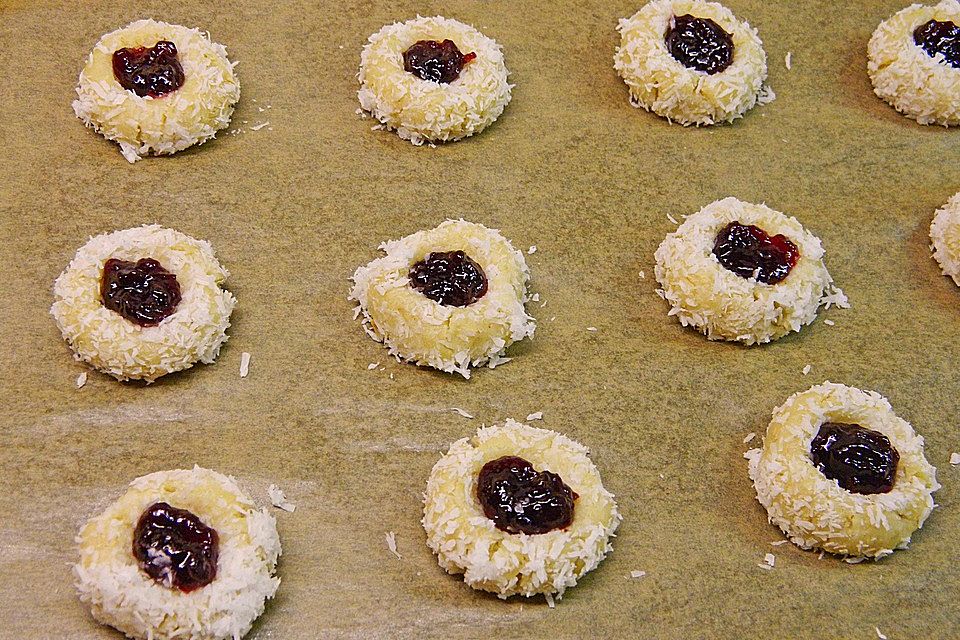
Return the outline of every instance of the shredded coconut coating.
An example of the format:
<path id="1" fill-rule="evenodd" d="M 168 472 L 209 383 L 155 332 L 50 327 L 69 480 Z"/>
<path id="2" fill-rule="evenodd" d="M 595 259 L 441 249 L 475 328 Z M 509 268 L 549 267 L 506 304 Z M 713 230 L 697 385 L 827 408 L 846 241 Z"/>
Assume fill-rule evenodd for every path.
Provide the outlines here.
<path id="1" fill-rule="evenodd" d="M 512 86 L 507 82 L 508 73 L 500 45 L 470 26 L 453 19 L 419 16 L 415 19 L 385 26 L 370 37 L 361 54 L 358 97 L 362 108 L 387 128 L 395 130 L 400 137 L 418 145 L 424 142 L 444 142 L 455 141 L 478 133 L 497 120 L 510 100 Z M 477 57 L 465 65 L 459 78 L 448 84 L 426 81 L 404 70 L 403 53 L 418 40 L 440 40 L 451 39 L 464 54 L 474 52 Z"/>
<path id="2" fill-rule="evenodd" d="M 673 306 L 668 315 L 677 316 L 683 326 L 693 326 L 712 340 L 737 341 L 748 345 L 769 342 L 814 322 L 821 304 L 847 305 L 845 296 L 836 288 L 823 262 L 824 251 L 819 239 L 807 230 L 795 219 L 761 204 L 751 204 L 729 197 L 712 203 L 686 219 L 675 232 L 668 234 L 655 253 L 655 277 L 662 287 L 664 297 Z M 787 277 L 777 284 L 764 284 L 753 278 L 743 278 L 722 266 L 712 252 L 717 234 L 732 221 L 759 227 L 771 235 L 783 234 L 799 248 L 800 256 Z"/>
<path id="3" fill-rule="evenodd" d="M 652 0 L 630 18 L 619 20 L 618 30 L 621 34 L 621 43 L 614 56 L 614 67 L 629 87 L 631 105 L 640 107 L 683 125 L 707 125 L 732 121 L 742 116 L 755 105 L 771 102 L 775 97 L 774 92 L 763 84 L 767 76 L 766 55 L 757 32 L 721 4 L 699 0 Z M 674 18 L 685 14 L 711 19 L 733 36 L 734 50 L 732 63 L 721 72 L 709 74 L 686 67 L 672 56 L 666 46 L 665 37 Z"/>
<path id="4" fill-rule="evenodd" d="M 934 507 L 932 493 L 939 488 L 934 467 L 927 462 L 923 452 L 923 438 L 915 433 L 910 424 L 896 415 L 887 400 L 877 393 L 828 382 L 792 396 L 774 412 L 761 448 L 744 454 L 749 461 L 749 476 L 753 480 L 759 501 L 767 510 L 770 522 L 779 526 L 791 541 L 805 549 L 820 549 L 840 555 L 880 558 L 908 545 L 913 532 L 920 528 Z M 894 486 L 889 493 L 863 495 L 847 491 L 816 468 L 811 460 L 810 446 L 821 425 L 828 421 L 860 425 L 885 435 L 900 455 Z"/>
<path id="5" fill-rule="evenodd" d="M 529 272 L 522 252 L 516 250 L 497 230 L 462 220 L 448 220 L 435 228 L 381 244 L 379 248 L 387 254 L 356 270 L 350 299 L 358 301 L 368 335 L 385 344 L 396 357 L 470 378 L 470 366 L 488 365 L 491 369 L 509 359 L 502 356 L 509 345 L 534 334 L 535 320 L 525 312 Z M 488 279 L 488 291 L 479 300 L 465 307 L 444 306 L 428 298 L 409 286 L 408 270 L 429 253 L 462 250 L 480 265 Z"/>
<path id="6" fill-rule="evenodd" d="M 423 520 L 428 546 L 437 554 L 439 565 L 451 574 L 463 574 L 466 583 L 476 589 L 492 592 L 503 598 L 518 594 L 529 597 L 540 593 L 558 598 L 585 574 L 595 568 L 612 549 L 610 540 L 621 520 L 613 495 L 603 487 L 599 473 L 584 446 L 554 431 L 534 428 L 509 419 L 504 424 L 480 428 L 474 438 L 464 438 L 452 444 L 449 450 L 434 466 L 427 484 Z M 476 495 L 476 480 L 483 464 L 507 455 L 525 458 L 539 471 L 548 470 L 559 475 L 568 486 L 579 495 L 575 503 L 573 523 L 567 528 L 537 535 L 511 534 L 499 529 L 484 514 Z"/>
<path id="7" fill-rule="evenodd" d="M 160 471 L 135 479 L 125 494 L 103 512 L 86 523 L 77 536 L 81 560 L 73 567 L 80 599 L 89 605 L 94 618 L 121 631 L 131 638 L 144 639 L 237 640 L 247 633 L 279 586 L 280 579 L 273 575 L 281 548 L 274 518 L 264 509 L 257 509 L 232 478 L 207 469 L 195 467 L 191 470 Z M 133 532 L 139 517 L 150 505 L 161 501 L 191 512 L 219 534 L 219 554 L 216 579 L 207 585 L 188 594 L 158 583 L 140 569 L 132 552 Z"/>
<path id="8" fill-rule="evenodd" d="M 211 41 L 209 35 L 196 29 L 146 19 L 134 22 L 123 28 L 104 35 L 94 47 L 80 75 L 73 107 L 78 118 L 108 139 L 118 143 L 125 158 L 132 163 L 149 154 L 168 155 L 213 138 L 217 131 L 227 127 L 240 93 L 240 85 L 224 46 Z M 134 92 L 124 89 L 113 76 L 112 55 L 119 48 L 153 47 L 160 39 L 175 43 L 184 75 L 184 84 L 178 90 L 157 98 L 137 96 Z"/>
<path id="9" fill-rule="evenodd" d="M 940 265 L 943 274 L 951 277 L 958 286 L 960 286 L 960 193 L 956 193 L 942 208 L 937 210 L 930 228 L 931 245 L 934 257 Z"/>
<path id="10" fill-rule="evenodd" d="M 146 225 L 93 237 L 82 247 L 54 284 L 54 301 L 51 311 L 63 336 L 75 353 L 76 358 L 120 380 L 136 379 L 152 382 L 162 375 L 189 368 L 196 362 L 213 363 L 227 338 L 226 333 L 236 298 L 220 287 L 229 274 L 218 262 L 209 243 L 157 225 Z M 174 313 L 155 326 L 142 327 L 103 306 L 100 296 L 100 285 L 104 263 L 111 257 L 134 262 L 142 258 L 153 258 L 175 275 L 181 289 L 182 298 Z"/>
<path id="11" fill-rule="evenodd" d="M 868 71 L 876 94 L 904 115 L 922 124 L 937 124 L 951 127 L 960 124 L 960 69 L 953 67 L 943 59 L 942 54 L 933 59 L 914 41 L 913 34 L 916 28 L 930 20 L 951 21 L 960 25 L 960 3 L 956 0 L 942 0 L 939 4 L 932 6 L 912 4 L 878 25 L 868 44 Z"/>

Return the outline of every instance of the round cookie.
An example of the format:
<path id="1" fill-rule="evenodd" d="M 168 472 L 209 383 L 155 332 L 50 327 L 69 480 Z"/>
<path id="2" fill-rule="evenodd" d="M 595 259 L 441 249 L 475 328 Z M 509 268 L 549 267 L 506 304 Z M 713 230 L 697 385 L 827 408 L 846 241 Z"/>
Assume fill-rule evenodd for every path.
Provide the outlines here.
<path id="1" fill-rule="evenodd" d="M 904 115 L 922 124 L 937 124 L 951 127 L 960 124 L 960 3 L 956 0 L 944 0 L 933 6 L 912 4 L 878 25 L 868 44 L 868 71 L 876 94 Z M 930 21 L 940 22 L 931 25 Z"/>
<path id="2" fill-rule="evenodd" d="M 378 120 L 385 128 L 395 130 L 400 137 L 416 144 L 455 141 L 478 133 L 498 119 L 511 98 L 511 88 L 500 45 L 470 26 L 453 19 L 437 16 L 419 18 L 385 26 L 370 37 L 361 54 L 358 96 L 362 110 Z"/>
<path id="3" fill-rule="evenodd" d="M 529 273 L 523 254 L 515 249 L 497 230 L 462 220 L 448 220 L 434 229 L 420 232 L 379 245 L 386 255 L 356 270 L 350 299 L 357 300 L 368 334 L 388 347 L 393 356 L 448 372 L 456 372 L 469 379 L 471 366 L 487 365 L 492 368 L 509 360 L 502 355 L 512 343 L 533 335 L 536 321 L 525 312 Z"/>
<path id="4" fill-rule="evenodd" d="M 773 91 L 764 84 L 767 74 L 766 55 L 756 31 L 721 4 L 699 0 L 652 0 L 629 18 L 620 20 L 618 30 L 621 34 L 621 43 L 614 56 L 614 67 L 629 87 L 631 104 L 684 125 L 709 125 L 722 122 L 732 122 L 758 103 L 767 104 L 775 98 Z"/>
<path id="5" fill-rule="evenodd" d="M 429 547 L 437 554 L 439 565 L 451 574 L 463 574 L 465 582 L 473 588 L 496 593 L 501 599 L 516 595 L 531 596 L 542 592 L 551 601 L 596 567 L 612 549 L 610 539 L 621 520 L 614 498 L 602 485 L 599 473 L 582 445 L 556 432 L 530 427 L 509 419 L 504 424 L 480 428 L 475 437 L 458 440 L 434 466 L 427 484 L 423 521 Z M 481 503 L 479 487 L 503 489 L 505 482 L 501 476 L 499 486 L 483 478 L 485 472 L 507 457 L 528 462 L 534 470 L 527 469 L 526 482 L 540 483 L 541 490 L 514 485 L 513 493 L 506 491 L 508 498 L 525 507 L 528 515 L 535 512 L 556 516 L 530 496 L 544 496 L 543 484 L 555 486 L 561 481 L 574 496 L 572 514 L 567 514 L 568 526 L 534 534 L 516 531 L 517 523 L 494 522 Z M 528 516 L 531 522 L 540 516 Z M 523 507 L 516 511 L 523 516 Z"/>
<path id="6" fill-rule="evenodd" d="M 827 382 L 792 396 L 774 412 L 762 446 L 745 454 L 760 503 L 766 508 L 770 521 L 780 527 L 792 542 L 805 549 L 818 548 L 832 553 L 858 557 L 882 557 L 907 546 L 914 531 L 921 527 L 934 506 L 932 495 L 940 486 L 935 479 L 936 471 L 924 457 L 923 438 L 916 434 L 910 424 L 896 415 L 886 399 L 874 392 Z M 843 435 L 836 424 L 847 427 L 854 425 L 874 433 L 859 432 L 853 449 L 844 450 Z M 886 477 L 884 487 L 871 487 L 864 469 L 879 469 L 880 465 Z M 822 456 L 823 444 L 831 445 L 835 446 L 833 462 Z M 882 447 L 891 448 L 896 452 L 881 457 Z M 865 441 L 872 442 L 870 453 L 864 454 Z M 815 457 L 823 466 L 824 471 L 814 463 Z"/>
<path id="7" fill-rule="evenodd" d="M 683 326 L 693 326 L 712 340 L 736 341 L 750 345 L 774 340 L 813 322 L 821 305 L 847 307 L 846 297 L 836 288 L 823 262 L 824 252 L 820 240 L 793 218 L 760 204 L 751 204 L 729 197 L 709 204 L 686 219 L 675 232 L 668 234 L 655 253 L 655 275 L 662 288 L 657 292 L 673 306 L 668 315 L 676 315 Z"/>
<path id="8" fill-rule="evenodd" d="M 933 250 L 933 254 L 940 266 L 943 274 L 951 277 L 957 285 L 960 285 L 960 192 L 949 199 L 943 207 L 937 210 L 930 228 L 931 246 Z"/>
<path id="9" fill-rule="evenodd" d="M 217 131 L 227 127 L 240 93 L 240 85 L 224 47 L 210 40 L 209 35 L 198 30 L 148 19 L 134 22 L 125 27 L 102 36 L 90 54 L 80 75 L 73 107 L 78 117 L 105 137 L 118 143 L 125 158 L 131 163 L 148 154 L 168 155 L 213 138 Z"/>
<path id="10" fill-rule="evenodd" d="M 159 471 L 133 480 L 126 493 L 99 515 L 90 519 L 76 536 L 81 559 L 73 568 L 80 599 L 89 605 L 94 618 L 136 639 L 234 640 L 243 636 L 263 611 L 266 599 L 274 596 L 281 580 L 273 575 L 281 548 L 274 518 L 265 510 L 259 510 L 230 477 L 195 466 L 192 470 Z M 202 546 L 197 539 L 204 535 Z"/>
<path id="11" fill-rule="evenodd" d="M 209 243 L 157 225 L 146 225 L 93 237 L 82 247 L 54 284 L 54 301 L 51 311 L 63 336 L 79 359 L 120 380 L 136 379 L 151 382 L 163 375 L 188 368 L 197 362 L 213 363 L 227 338 L 226 333 L 236 298 L 220 287 L 229 274 L 218 262 Z"/>

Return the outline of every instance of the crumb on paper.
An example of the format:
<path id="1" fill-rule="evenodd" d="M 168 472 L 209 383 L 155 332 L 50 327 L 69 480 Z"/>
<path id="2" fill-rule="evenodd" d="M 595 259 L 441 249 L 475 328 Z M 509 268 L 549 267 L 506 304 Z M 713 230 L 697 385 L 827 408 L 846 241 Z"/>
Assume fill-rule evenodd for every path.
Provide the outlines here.
<path id="1" fill-rule="evenodd" d="M 792 70 L 792 52 L 788 51 L 785 56 L 785 65 L 787 70 Z"/>
<path id="2" fill-rule="evenodd" d="M 802 372 L 803 375 L 808 375 L 813 367 L 809 364 L 808 364 L 803 367 Z"/>
<path id="3" fill-rule="evenodd" d="M 660 473 L 659 472 L 659 477 L 661 480 L 665 479 L 665 478 L 664 474 Z"/>
<path id="4" fill-rule="evenodd" d="M 818 560 L 822 560 L 824 557 L 825 552 L 823 551 L 822 551 L 819 553 Z"/>
<path id="5" fill-rule="evenodd" d="M 639 278 L 641 279 L 645 279 L 645 272 L 641 270 L 640 272 L 639 270 Z"/>
<path id="6" fill-rule="evenodd" d="M 781 539 L 783 540 L 778 540 L 770 543 L 772 547 L 773 546 L 780 546 L 788 543 L 790 541 L 786 539 Z"/>
<path id="7" fill-rule="evenodd" d="M 537 252 L 537 246 L 535 245 L 531 245 L 528 250 L 528 255 L 531 255 Z"/>
<path id="8" fill-rule="evenodd" d="M 548 593 L 545 593 L 545 599 L 549 608 L 555 608 L 555 600 L 552 594 Z"/>
<path id="9" fill-rule="evenodd" d="M 474 416 L 463 409 L 458 407 L 452 407 L 451 410 L 457 413 L 463 417 L 469 419 L 473 419 Z"/>
<path id="10" fill-rule="evenodd" d="M 239 374 L 242 379 L 248 376 L 250 366 L 251 354 L 247 352 L 242 352 L 241 355 Z"/>
<path id="11" fill-rule="evenodd" d="M 879 627 L 875 626 L 875 631 L 879 640 L 888 640 L 886 635 L 882 633 Z"/>
<path id="12" fill-rule="evenodd" d="M 949 463 L 952 465 L 960 465 L 960 452 L 953 452 L 950 454 Z"/>
<path id="13" fill-rule="evenodd" d="M 87 372 L 83 371 L 85 372 L 80 373 L 76 380 L 76 386 L 78 389 L 83 387 L 87 381 Z"/>
<path id="14" fill-rule="evenodd" d="M 630 573 L 630 578 L 636 579 L 644 577 L 646 575 L 646 571 L 640 570 L 631 570 Z"/>
<path id="15" fill-rule="evenodd" d="M 268 488 L 268 495 L 273 506 L 288 512 L 294 512 L 297 506 L 289 501 L 288 501 L 283 491 L 278 486 L 271 484 Z"/>
<path id="16" fill-rule="evenodd" d="M 676 225 L 680 224 L 679 223 L 671 214 L 667 213 L 666 216 L 670 222 Z"/>
<path id="17" fill-rule="evenodd" d="M 534 293 L 530 298 L 531 301 L 535 302 L 539 302 L 540 300 L 540 294 L 538 293 Z"/>
<path id="18" fill-rule="evenodd" d="M 258 131 L 268 126 L 270 123 L 269 121 L 265 121 L 265 122 L 255 125 L 251 127 L 250 128 L 251 131 Z"/>
<path id="19" fill-rule="evenodd" d="M 597 332 L 598 330 L 596 327 L 590 326 L 585 329 L 588 331 L 593 332 Z"/>
<path id="20" fill-rule="evenodd" d="M 547 301 L 545 300 L 544 299 L 540 305 L 540 308 L 542 308 L 546 306 L 547 305 Z"/>
<path id="21" fill-rule="evenodd" d="M 745 444 L 750 442 L 756 437 L 756 433 L 755 432 L 751 432 L 744 437 L 743 442 Z"/>
<path id="22" fill-rule="evenodd" d="M 367 370 L 373 370 L 380 366 L 380 362 L 374 362 L 367 365 Z"/>
<path id="23" fill-rule="evenodd" d="M 538 411 L 533 413 L 528 414 L 526 418 L 527 421 L 542 420 L 543 418 L 543 411 Z"/>
<path id="24" fill-rule="evenodd" d="M 829 319 L 825 319 L 824 322 L 825 325 L 830 326 L 834 326 L 835 324 L 835 322 Z"/>
<path id="25" fill-rule="evenodd" d="M 392 531 L 388 531 L 385 535 L 386 544 L 390 552 L 394 554 L 398 559 L 403 559 L 397 548 L 396 537 L 396 533 Z"/>

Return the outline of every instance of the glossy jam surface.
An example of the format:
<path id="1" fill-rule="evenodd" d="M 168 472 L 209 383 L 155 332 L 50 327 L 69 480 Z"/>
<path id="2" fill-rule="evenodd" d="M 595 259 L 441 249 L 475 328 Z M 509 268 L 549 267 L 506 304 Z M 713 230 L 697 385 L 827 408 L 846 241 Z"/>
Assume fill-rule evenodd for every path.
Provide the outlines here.
<path id="1" fill-rule="evenodd" d="M 724 227 L 716 237 L 712 253 L 723 267 L 744 278 L 755 277 L 758 282 L 769 284 L 775 284 L 786 278 L 800 257 L 799 248 L 784 235 L 770 236 L 763 230 L 753 225 L 744 225 L 735 220 Z"/>
<path id="2" fill-rule="evenodd" d="M 408 274 L 411 287 L 425 296 L 445 306 L 465 307 L 475 302 L 486 294 L 488 287 L 487 277 L 480 265 L 473 260 L 462 251 L 434 252 L 427 254 L 423 260 L 413 265 Z"/>
<path id="3" fill-rule="evenodd" d="M 665 36 L 665 42 L 670 55 L 686 67 L 709 74 L 719 73 L 728 67 L 733 61 L 734 49 L 733 36 L 710 18 L 700 18 L 687 14 L 675 17 Z"/>
<path id="4" fill-rule="evenodd" d="M 166 270 L 160 263 L 151 258 L 140 259 L 136 263 L 110 258 L 104 265 L 100 286 L 101 301 L 104 307 L 141 326 L 155 326 L 165 318 L 174 313 L 181 299 L 181 290 L 175 275 Z"/>
<path id="5" fill-rule="evenodd" d="M 811 443 L 811 457 L 814 464 L 827 478 L 837 481 L 841 487 L 853 493 L 864 494 L 888 493 L 893 488 L 900 455 L 885 435 L 856 424 L 825 422 Z"/>
<path id="6" fill-rule="evenodd" d="M 159 41 L 152 47 L 122 48 L 114 52 L 112 59 L 114 76 L 121 86 L 141 97 L 161 97 L 180 88 L 184 82 L 184 72 L 179 60 L 175 44 L 168 41 Z"/>
<path id="7" fill-rule="evenodd" d="M 404 70 L 411 73 L 424 80 L 446 84 L 455 81 L 460 75 L 465 65 L 476 58 L 476 53 L 463 54 L 452 40 L 446 39 L 442 41 L 428 40 L 420 40 L 409 47 L 403 54 Z"/>
<path id="8" fill-rule="evenodd" d="M 497 528 L 512 534 L 540 534 L 567 527 L 572 523 L 574 514 L 574 501 L 579 497 L 563 481 L 559 475 L 546 471 L 539 472 L 525 459 L 514 456 L 505 456 L 486 463 L 479 473 L 477 484 L 477 496 L 486 517 L 492 520 Z"/>
<path id="9" fill-rule="evenodd" d="M 187 510 L 175 508 L 164 502 L 158 502 L 147 508 L 140 517 L 134 530 L 132 550 L 140 568 L 153 579 L 168 587 L 178 589 L 183 592 L 190 592 L 209 584 L 216 578 L 219 549 L 219 536 L 215 530 L 207 526 L 195 515 Z"/>
<path id="10" fill-rule="evenodd" d="M 950 21 L 941 21 L 931 20 L 915 29 L 913 36 L 915 43 L 919 46 L 931 57 L 935 57 L 941 53 L 948 64 L 955 68 L 960 68 L 960 26 Z"/>

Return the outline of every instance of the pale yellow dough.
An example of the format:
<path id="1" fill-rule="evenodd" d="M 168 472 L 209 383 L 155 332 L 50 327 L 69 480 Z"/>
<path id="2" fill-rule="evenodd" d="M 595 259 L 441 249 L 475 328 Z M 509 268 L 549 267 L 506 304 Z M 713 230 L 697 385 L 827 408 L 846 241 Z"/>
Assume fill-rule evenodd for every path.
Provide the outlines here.
<path id="1" fill-rule="evenodd" d="M 487 365 L 491 368 L 508 360 L 502 353 L 514 342 L 533 335 L 536 322 L 525 310 L 529 272 L 522 253 L 518 251 L 496 230 L 462 220 L 448 220 L 432 230 L 423 231 L 380 245 L 386 255 L 356 270 L 351 298 L 357 301 L 369 334 L 386 345 L 394 356 L 423 365 L 469 377 L 471 366 Z M 474 303 L 464 307 L 445 306 L 428 298 L 409 286 L 408 270 L 429 253 L 461 250 L 480 265 L 488 279 L 488 292 Z"/>
<path id="2" fill-rule="evenodd" d="M 956 0 L 943 0 L 934 6 L 912 4 L 880 23 L 868 43 L 868 71 L 876 94 L 903 114 L 921 124 L 960 125 L 960 68 L 955 68 L 940 57 L 932 58 L 914 41 L 913 35 L 916 28 L 931 20 L 948 21 L 960 25 L 960 3 Z"/>
<path id="3" fill-rule="evenodd" d="M 684 125 L 708 125 L 736 120 L 758 103 L 768 103 L 775 98 L 773 91 L 764 84 L 767 74 L 766 55 L 756 31 L 719 3 L 700 0 L 652 0 L 629 18 L 620 20 L 618 30 L 621 34 L 621 41 L 614 58 L 614 67 L 629 87 L 631 104 Z M 722 71 L 710 74 L 686 67 L 672 56 L 666 46 L 665 37 L 674 17 L 687 14 L 712 20 L 733 37 L 734 54 L 732 63 Z"/>
<path id="4" fill-rule="evenodd" d="M 148 154 L 171 154 L 214 137 L 217 131 L 228 126 L 236 103 L 240 96 L 240 85 L 224 47 L 210 40 L 209 35 L 198 30 L 148 19 L 136 21 L 123 28 L 104 35 L 93 49 L 80 75 L 73 107 L 78 117 L 105 137 L 118 143 L 125 158 L 131 163 Z M 141 97 L 121 86 L 114 76 L 112 64 L 113 53 L 121 48 L 152 47 L 160 40 L 172 41 L 176 46 L 179 60 L 184 72 L 184 85 L 177 90 L 160 97 Z"/>
<path id="5" fill-rule="evenodd" d="M 676 231 L 668 235 L 655 252 L 655 275 L 662 288 L 659 293 L 673 306 L 668 315 L 676 316 L 684 326 L 693 326 L 712 340 L 729 340 L 751 345 L 774 340 L 813 322 L 821 305 L 849 306 L 843 293 L 833 286 L 833 281 L 823 262 L 824 250 L 819 239 L 807 230 L 795 219 L 761 204 L 752 204 L 731 197 L 711 203 L 687 218 Z M 744 278 L 722 266 L 712 252 L 717 234 L 727 225 L 734 221 L 759 227 L 771 236 L 783 234 L 799 248 L 800 257 L 786 278 L 775 284 L 760 283 L 754 278 Z"/>
<path id="6" fill-rule="evenodd" d="M 163 640 L 174 638 L 196 640 L 241 639 L 264 609 L 266 599 L 272 598 L 281 581 L 273 575 L 281 548 L 274 518 L 264 510 L 259 510 L 230 477 L 197 466 L 193 470 L 160 471 L 134 480 L 125 494 L 82 527 L 77 537 L 80 558 L 74 569 L 80 599 L 89 605 L 95 619 L 121 631 L 132 638 Z M 219 554 L 216 579 L 207 585 L 188 593 L 160 584 L 140 569 L 132 552 L 133 531 L 142 513 L 155 502 L 165 502 L 176 508 L 188 510 L 219 534 Z"/>
<path id="7" fill-rule="evenodd" d="M 508 73 L 500 45 L 474 28 L 457 20 L 436 16 L 422 17 L 385 26 L 370 37 L 362 52 L 358 78 L 361 85 L 358 94 L 361 109 L 375 118 L 387 129 L 395 130 L 400 137 L 418 145 L 424 142 L 448 142 L 458 140 L 481 132 L 499 117 L 510 100 L 512 86 L 507 82 Z M 465 65 L 458 79 L 446 84 L 424 80 L 404 70 L 402 53 L 419 40 L 441 41 L 447 39 L 454 41 L 462 53 L 475 53 L 477 57 Z"/>
<path id="8" fill-rule="evenodd" d="M 237 299 L 221 286 L 229 274 L 217 260 L 209 243 L 157 225 L 146 225 L 93 237 L 82 247 L 54 284 L 54 302 L 50 310 L 63 336 L 75 353 L 76 358 L 120 380 L 143 380 L 150 383 L 163 375 L 192 367 L 196 362 L 213 363 L 227 337 L 226 332 Z M 153 258 L 176 276 L 181 289 L 182 298 L 174 313 L 155 326 L 142 327 L 103 306 L 100 295 L 100 285 L 104 264 L 110 257 L 135 262 L 142 258 Z"/>
<path id="9" fill-rule="evenodd" d="M 475 436 L 457 441 L 435 465 L 428 480 L 422 521 L 429 546 L 437 555 L 440 566 L 452 574 L 463 574 L 465 583 L 476 589 L 492 592 L 503 598 L 515 595 L 532 596 L 540 593 L 558 598 L 585 574 L 595 568 L 612 549 L 610 540 L 621 520 L 613 495 L 603 487 L 599 473 L 584 446 L 556 432 L 531 427 L 509 419 L 504 424 L 480 428 Z M 485 463 L 504 456 L 518 456 L 527 460 L 539 471 L 547 470 L 558 475 L 579 496 L 575 502 L 573 523 L 566 529 L 534 535 L 508 533 L 499 529 L 484 514 L 476 495 L 477 476 Z"/>
<path id="10" fill-rule="evenodd" d="M 960 193 L 956 193 L 942 208 L 937 210 L 930 229 L 930 235 L 933 254 L 940 266 L 943 274 L 951 277 L 956 284 L 960 286 Z"/>
<path id="11" fill-rule="evenodd" d="M 827 382 L 792 396 L 774 412 L 761 448 L 748 451 L 749 474 L 754 483 L 759 501 L 767 510 L 770 522 L 776 524 L 797 545 L 806 549 L 817 548 L 832 553 L 857 557 L 882 557 L 907 546 L 913 533 L 922 526 L 934 506 L 932 493 L 939 488 L 934 467 L 927 462 L 923 450 L 923 438 L 915 433 L 910 424 L 896 415 L 886 399 L 874 392 Z M 848 491 L 819 471 L 812 463 L 810 445 L 823 423 L 827 421 L 859 425 L 884 434 L 900 455 L 894 486 L 889 493 L 863 495 Z"/>

